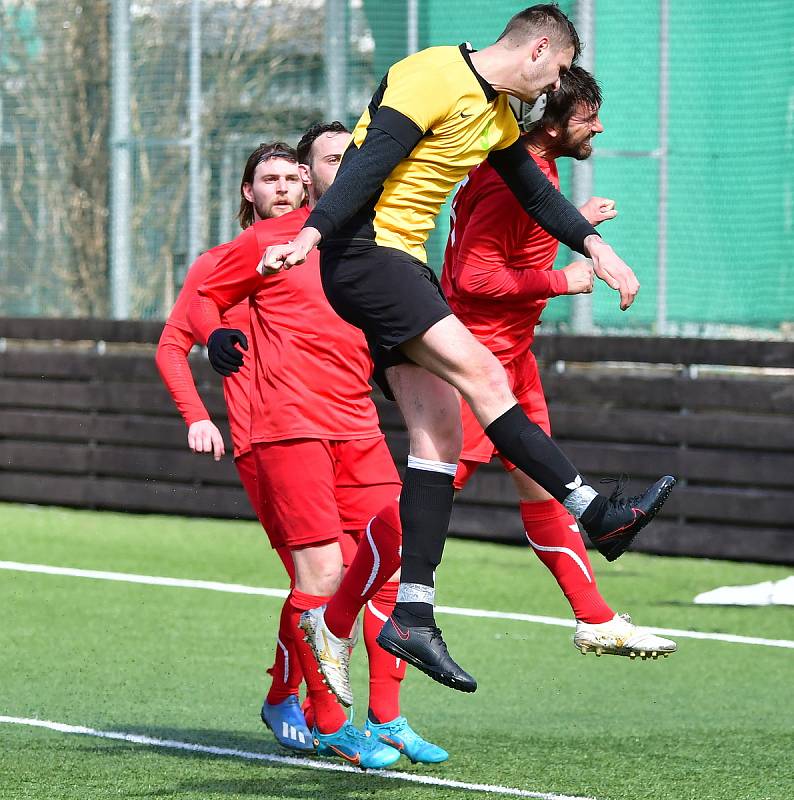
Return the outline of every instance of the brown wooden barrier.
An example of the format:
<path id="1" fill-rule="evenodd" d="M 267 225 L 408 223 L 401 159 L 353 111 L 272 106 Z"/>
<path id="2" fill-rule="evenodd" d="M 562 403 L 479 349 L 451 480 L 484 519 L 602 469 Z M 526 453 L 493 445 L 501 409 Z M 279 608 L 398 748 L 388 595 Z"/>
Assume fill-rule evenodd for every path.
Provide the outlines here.
<path id="1" fill-rule="evenodd" d="M 659 519 L 639 538 L 635 549 L 660 553 L 794 563 L 794 423 L 794 380 L 785 370 L 794 369 L 794 343 L 612 337 L 541 336 L 536 344 L 556 439 L 591 481 L 625 472 L 633 475 L 627 493 L 668 471 L 681 479 Z M 185 428 L 158 378 L 151 346 L 159 336 L 160 324 L 93 320 L 0 320 L 0 468 L 0 500 L 150 512 L 252 518 L 229 457 L 219 464 L 187 452 Z M 481 469 L 456 502 L 451 528 L 452 535 L 517 543 L 524 537 L 510 480 L 496 462 Z M 211 414 L 226 428 L 221 384 L 199 352 L 191 358 L 199 387 Z M 398 465 L 404 462 L 408 442 L 397 408 L 379 398 L 382 423 Z M 780 368 L 776 370 L 725 370 L 703 365 Z"/>

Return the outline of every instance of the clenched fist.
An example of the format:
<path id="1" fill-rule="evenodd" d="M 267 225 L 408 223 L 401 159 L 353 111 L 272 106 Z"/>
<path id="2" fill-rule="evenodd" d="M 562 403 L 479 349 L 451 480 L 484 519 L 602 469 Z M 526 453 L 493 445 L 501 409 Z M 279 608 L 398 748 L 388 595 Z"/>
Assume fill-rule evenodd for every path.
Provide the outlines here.
<path id="1" fill-rule="evenodd" d="M 602 222 L 616 217 L 618 213 L 615 209 L 615 201 L 607 198 L 599 197 L 591 197 L 579 210 L 582 215 L 594 226 L 598 225 Z"/>
<path id="2" fill-rule="evenodd" d="M 284 270 L 288 270 L 294 266 L 304 262 L 309 252 L 319 243 L 321 238 L 319 233 L 315 228 L 305 227 L 298 234 L 293 241 L 280 245 L 272 245 L 267 248 L 256 270 L 264 276 Z"/>
<path id="3" fill-rule="evenodd" d="M 594 273 L 592 265 L 589 261 L 575 261 L 560 270 L 566 275 L 568 288 L 566 292 L 567 295 L 574 295 L 584 293 L 590 293 L 593 291 L 594 277 Z"/>

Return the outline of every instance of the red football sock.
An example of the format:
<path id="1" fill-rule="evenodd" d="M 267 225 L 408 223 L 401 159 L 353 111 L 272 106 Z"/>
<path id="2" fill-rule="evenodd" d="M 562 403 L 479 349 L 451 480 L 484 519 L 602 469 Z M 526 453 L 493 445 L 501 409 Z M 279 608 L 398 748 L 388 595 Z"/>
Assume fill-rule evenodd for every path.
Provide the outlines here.
<path id="1" fill-rule="evenodd" d="M 311 698 L 307 696 L 301 706 L 301 707 L 307 727 L 311 730 L 315 727 L 314 711 L 312 705 Z"/>
<path id="2" fill-rule="evenodd" d="M 355 557 L 346 571 L 339 587 L 328 603 L 325 613 L 325 622 L 331 632 L 342 639 L 348 637 L 356 618 L 363 607 L 395 572 L 400 564 L 401 531 L 398 502 L 396 500 L 379 512 L 370 522 L 360 541 Z"/>
<path id="3" fill-rule="evenodd" d="M 589 623 L 600 623 L 612 619 L 614 613 L 599 592 L 588 556 L 575 520 L 560 503 L 553 499 L 539 502 L 520 502 L 520 509 L 529 542 L 536 554 L 554 576 L 569 602 L 577 620 Z"/>
<path id="4" fill-rule="evenodd" d="M 274 663 L 267 671 L 272 677 L 271 687 L 267 695 L 266 701 L 272 705 L 280 703 L 290 695 L 297 695 L 303 676 L 296 649 L 290 622 L 290 601 L 289 596 L 285 601 L 281 611 Z M 290 589 L 294 589 L 294 564 L 291 553 L 288 547 L 277 547 L 276 552 L 284 566 L 290 578 Z"/>
<path id="5" fill-rule="evenodd" d="M 272 676 L 272 682 L 266 700 L 269 704 L 274 705 L 284 701 L 290 695 L 298 695 L 300 685 L 303 679 L 303 671 L 301 667 L 291 624 L 292 607 L 289 596 L 283 606 L 281 611 L 274 665 L 266 671 Z"/>
<path id="6" fill-rule="evenodd" d="M 315 725 L 318 731 L 325 734 L 337 731 L 347 719 L 344 710 L 324 683 L 314 656 L 309 646 L 304 639 L 304 633 L 298 626 L 300 616 L 303 611 L 323 605 L 328 601 L 329 597 L 309 595 L 294 588 L 290 597 L 290 624 L 295 636 L 296 649 L 306 682 L 308 695 L 311 699 Z"/>
<path id="7" fill-rule="evenodd" d="M 399 696 L 401 683 L 405 676 L 406 662 L 388 653 L 377 644 L 376 639 L 385 621 L 391 614 L 395 606 L 399 582 L 387 582 L 366 605 L 364 616 L 364 637 L 369 663 L 369 719 L 376 723 L 390 722 L 400 715 L 400 703 Z"/>

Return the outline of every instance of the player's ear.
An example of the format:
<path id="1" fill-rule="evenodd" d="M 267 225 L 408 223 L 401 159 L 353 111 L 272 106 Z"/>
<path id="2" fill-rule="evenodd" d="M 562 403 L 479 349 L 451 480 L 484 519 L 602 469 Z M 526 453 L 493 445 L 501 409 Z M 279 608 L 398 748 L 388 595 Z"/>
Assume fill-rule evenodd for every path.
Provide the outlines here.
<path id="1" fill-rule="evenodd" d="M 550 40 L 546 35 L 538 39 L 533 43 L 531 53 L 532 61 L 536 61 L 542 55 L 548 52 L 550 45 Z"/>
<path id="2" fill-rule="evenodd" d="M 299 164 L 298 169 L 301 179 L 307 186 L 312 184 L 310 172 L 308 166 L 304 164 Z"/>
<path id="3" fill-rule="evenodd" d="M 254 196 L 251 183 L 246 182 L 242 184 L 241 190 L 243 195 L 246 200 L 252 203 L 254 202 Z"/>

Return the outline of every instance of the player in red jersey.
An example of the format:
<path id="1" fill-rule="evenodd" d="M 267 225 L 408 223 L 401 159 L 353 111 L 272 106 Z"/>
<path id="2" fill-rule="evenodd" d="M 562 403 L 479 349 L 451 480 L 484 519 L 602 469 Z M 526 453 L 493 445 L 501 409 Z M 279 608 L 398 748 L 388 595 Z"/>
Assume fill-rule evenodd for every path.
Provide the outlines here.
<path id="1" fill-rule="evenodd" d="M 535 359 L 531 349 L 535 328 L 549 297 L 592 292 L 594 273 L 588 261 L 577 261 L 559 270 L 552 270 L 559 243 L 526 214 L 496 171 L 486 161 L 471 172 L 452 202 L 452 226 L 446 249 L 441 283 L 451 309 L 476 337 L 497 356 L 508 374 L 512 391 L 529 418 L 550 435 L 549 415 Z M 514 480 L 529 544 L 555 577 L 570 604 L 578 624 L 573 642 L 581 651 L 646 657 L 675 651 L 675 644 L 638 628 L 612 610 L 600 594 L 575 518 L 552 496 L 497 451 L 465 401 L 461 400 L 463 446 L 454 482 L 455 489 L 462 489 L 480 465 L 498 455 Z M 557 190 L 560 185 L 555 159 L 563 156 L 583 160 L 592 154 L 591 138 L 603 131 L 599 116 L 601 93 L 591 74 L 575 65 L 562 77 L 560 89 L 549 97 L 543 119 L 523 138 L 526 149 Z M 615 216 L 614 201 L 594 196 L 579 210 L 594 226 Z"/>
<path id="2" fill-rule="evenodd" d="M 294 559 L 296 578 L 290 597 L 294 630 L 302 614 L 313 630 L 312 644 L 297 642 L 314 716 L 314 740 L 319 754 L 339 756 L 357 765 L 378 769 L 395 762 L 401 752 L 413 761 L 434 762 L 446 760 L 448 753 L 416 736 L 399 712 L 399 690 L 406 664 L 381 650 L 374 640 L 396 601 L 397 581 L 388 581 L 399 566 L 400 527 L 397 500 L 402 486 L 380 429 L 369 383 L 372 366 L 363 334 L 337 317 L 323 294 L 316 254 L 304 270 L 264 277 L 257 269 L 267 246 L 298 234 L 311 210 L 302 208 L 290 214 L 253 225 L 233 242 L 214 272 L 199 289 L 188 316 L 199 338 L 207 337 L 211 362 L 223 375 L 246 363 L 239 348 L 222 346 L 232 339 L 249 352 L 255 375 L 251 397 L 251 440 L 261 488 Z M 370 700 L 366 732 L 348 722 L 342 707 L 320 678 L 312 649 L 327 651 L 335 665 L 346 669 L 355 614 L 365 604 L 364 637 L 370 663 Z M 311 208 L 333 179 L 350 134 L 338 123 L 310 128 L 297 147 Z M 220 313 L 249 297 L 252 312 L 250 337 L 225 328 Z M 345 532 L 360 544 L 325 620 L 322 608 L 339 587 L 343 572 Z M 342 691 L 338 697 L 349 705 L 353 696 Z"/>
<path id="3" fill-rule="evenodd" d="M 161 375 L 188 427 L 188 445 L 194 453 L 211 453 L 217 462 L 224 454 L 225 449 L 221 433 L 212 421 L 196 389 L 187 357 L 194 344 L 205 343 L 196 338 L 187 321 L 188 306 L 197 289 L 213 271 L 231 244 L 226 242 L 202 254 L 188 270 L 183 286 L 166 323 L 157 348 L 156 362 Z M 248 158 L 241 182 L 241 201 L 238 219 L 243 229 L 262 219 L 278 217 L 302 206 L 305 193 L 294 149 L 283 143 L 262 143 Z M 297 750 L 311 751 L 314 747 L 298 703 L 298 692 L 303 676 L 295 650 L 294 638 L 289 622 L 289 604 L 285 603 L 282 610 L 274 664 L 271 668 L 272 683 L 262 708 L 262 717 L 282 744 Z M 250 368 L 246 364 L 242 369 L 224 380 L 223 385 L 233 445 L 235 465 L 252 506 L 293 582 L 294 568 L 290 552 L 278 533 L 277 525 L 260 499 L 256 483 L 256 467 L 250 445 Z M 249 305 L 244 301 L 224 311 L 224 324 L 245 332 L 249 330 Z"/>

